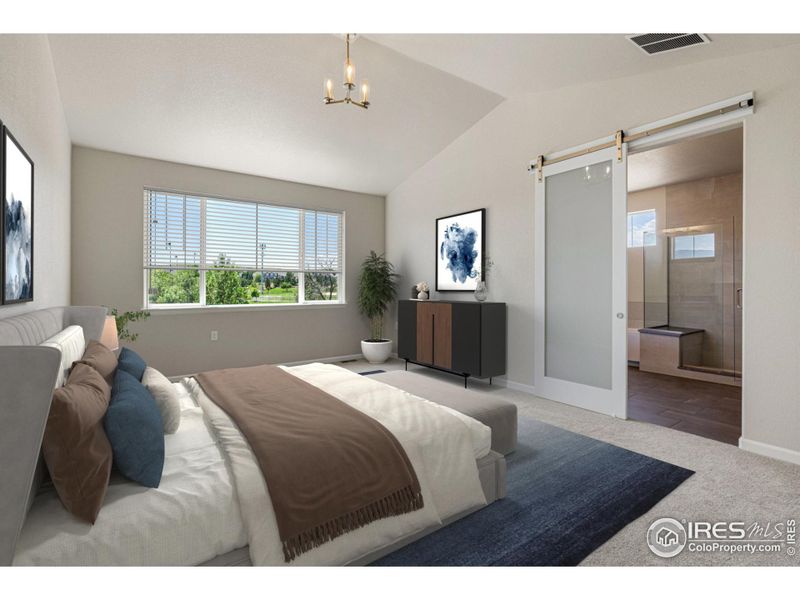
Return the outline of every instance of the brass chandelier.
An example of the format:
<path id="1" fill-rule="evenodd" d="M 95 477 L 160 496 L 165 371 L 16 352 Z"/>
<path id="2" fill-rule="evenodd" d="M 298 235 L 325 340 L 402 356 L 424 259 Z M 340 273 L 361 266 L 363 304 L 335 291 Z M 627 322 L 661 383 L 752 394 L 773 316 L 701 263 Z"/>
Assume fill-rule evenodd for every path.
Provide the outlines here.
<path id="1" fill-rule="evenodd" d="M 369 85 L 367 80 L 362 80 L 360 89 L 361 93 L 361 98 L 360 102 L 351 98 L 351 94 L 355 87 L 355 67 L 351 61 L 350 56 L 350 44 L 351 38 L 355 40 L 355 34 L 345 34 L 345 41 L 344 86 L 346 88 L 345 97 L 341 99 L 335 99 L 333 92 L 333 80 L 328 77 L 325 81 L 325 92 L 324 101 L 326 105 L 338 104 L 340 103 L 351 104 L 366 109 L 369 107 Z"/>

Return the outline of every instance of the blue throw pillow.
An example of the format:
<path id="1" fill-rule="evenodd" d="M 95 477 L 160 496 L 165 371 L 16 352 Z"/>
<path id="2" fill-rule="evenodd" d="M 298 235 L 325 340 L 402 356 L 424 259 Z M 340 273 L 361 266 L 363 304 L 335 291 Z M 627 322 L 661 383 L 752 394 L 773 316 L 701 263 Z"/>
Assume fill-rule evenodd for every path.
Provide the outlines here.
<path id="1" fill-rule="evenodd" d="M 126 347 L 122 349 L 118 359 L 118 369 L 125 371 L 135 377 L 140 383 L 147 365 L 140 355 Z"/>
<path id="2" fill-rule="evenodd" d="M 146 387 L 128 372 L 118 369 L 115 379 L 110 402 L 104 421 L 105 431 L 112 448 L 114 464 L 124 476 L 146 487 L 158 487 L 164 466 L 165 449 L 162 418 L 154 399 Z"/>

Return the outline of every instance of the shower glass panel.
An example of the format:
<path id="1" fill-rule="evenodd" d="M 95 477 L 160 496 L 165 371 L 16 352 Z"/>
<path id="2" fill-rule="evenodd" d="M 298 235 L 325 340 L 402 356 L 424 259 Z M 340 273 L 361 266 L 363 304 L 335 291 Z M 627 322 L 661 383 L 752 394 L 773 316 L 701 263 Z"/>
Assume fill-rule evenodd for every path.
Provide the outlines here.
<path id="1" fill-rule="evenodd" d="M 642 249 L 643 253 L 643 275 L 644 327 L 648 328 L 668 326 L 669 322 L 668 305 L 668 238 L 661 230 L 648 234 Z"/>
<path id="2" fill-rule="evenodd" d="M 682 368 L 710 372 L 733 377 L 737 370 L 736 304 L 737 300 L 733 242 L 734 238 L 733 220 L 730 224 L 724 223 L 677 228 L 665 232 L 668 242 L 665 247 L 667 254 L 668 326 L 673 327 L 703 330 L 702 345 L 686 351 L 682 358 Z"/>

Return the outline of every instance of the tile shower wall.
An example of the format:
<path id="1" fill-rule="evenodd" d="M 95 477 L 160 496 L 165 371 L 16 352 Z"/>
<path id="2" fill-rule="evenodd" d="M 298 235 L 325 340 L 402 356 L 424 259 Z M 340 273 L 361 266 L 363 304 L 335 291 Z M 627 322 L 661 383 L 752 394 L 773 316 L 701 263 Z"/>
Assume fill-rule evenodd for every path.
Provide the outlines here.
<path id="1" fill-rule="evenodd" d="M 657 243 L 664 245 L 663 255 L 659 248 L 653 249 L 652 256 L 666 256 L 666 237 L 661 231 L 687 227 L 710 226 L 721 239 L 716 240 L 717 254 L 713 260 L 673 262 L 669 270 L 669 324 L 675 326 L 705 329 L 703 365 L 741 371 L 741 311 L 736 306 L 736 289 L 741 287 L 742 259 L 742 173 L 735 173 L 629 193 L 629 210 L 657 209 Z M 642 264 L 647 257 L 642 248 L 628 249 L 629 268 L 629 326 L 634 327 L 645 320 L 645 315 L 660 310 L 666 297 L 666 273 L 653 273 L 659 269 L 665 269 L 667 265 Z"/>
<path id="2" fill-rule="evenodd" d="M 742 268 L 742 173 L 735 174 L 710 178 L 668 186 L 666 190 L 667 211 L 665 224 L 668 229 L 702 225 L 715 226 L 722 239 L 715 242 L 721 254 L 715 260 L 692 265 L 699 268 L 671 268 L 670 273 L 670 325 L 705 328 L 703 360 L 705 365 L 741 371 L 741 311 L 736 308 L 736 288 L 740 287 Z M 713 295 L 714 301 L 703 301 L 702 287 L 708 296 Z M 699 290 L 701 294 L 686 294 L 686 290 Z"/>

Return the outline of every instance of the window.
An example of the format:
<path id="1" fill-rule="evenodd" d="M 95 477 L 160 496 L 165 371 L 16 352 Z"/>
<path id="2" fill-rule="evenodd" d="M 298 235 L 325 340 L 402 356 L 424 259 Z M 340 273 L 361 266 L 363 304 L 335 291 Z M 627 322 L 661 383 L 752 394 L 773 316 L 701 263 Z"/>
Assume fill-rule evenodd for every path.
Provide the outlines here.
<path id="1" fill-rule="evenodd" d="M 713 258 L 715 255 L 715 233 L 705 233 L 703 234 L 697 234 L 674 236 L 672 242 L 672 259 L 678 260 L 682 259 L 705 258 Z"/>
<path id="2" fill-rule="evenodd" d="M 627 247 L 633 247 L 652 246 L 656 245 L 656 213 L 654 209 L 634 212 L 628 213 L 627 222 Z"/>
<path id="3" fill-rule="evenodd" d="M 145 235 L 144 262 L 146 285 L 146 306 L 210 306 L 339 303 L 343 302 L 343 213 L 302 209 L 251 202 L 202 197 L 145 189 Z"/>

